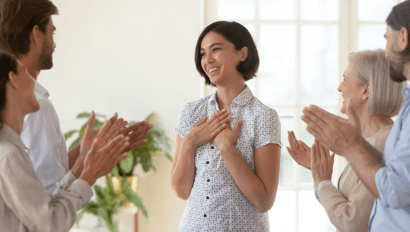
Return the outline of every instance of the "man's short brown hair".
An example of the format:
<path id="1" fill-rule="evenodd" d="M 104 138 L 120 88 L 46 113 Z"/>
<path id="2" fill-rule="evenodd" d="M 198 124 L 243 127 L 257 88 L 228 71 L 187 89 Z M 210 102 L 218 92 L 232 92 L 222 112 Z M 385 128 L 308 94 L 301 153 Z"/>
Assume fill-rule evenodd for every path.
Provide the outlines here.
<path id="1" fill-rule="evenodd" d="M 51 15 L 58 14 L 58 8 L 49 0 L 1 0 L 0 8 L 0 47 L 18 57 L 25 55 L 29 52 L 30 46 L 30 35 L 34 27 L 38 25 L 41 32 L 46 33 L 46 25 L 49 23 Z"/>

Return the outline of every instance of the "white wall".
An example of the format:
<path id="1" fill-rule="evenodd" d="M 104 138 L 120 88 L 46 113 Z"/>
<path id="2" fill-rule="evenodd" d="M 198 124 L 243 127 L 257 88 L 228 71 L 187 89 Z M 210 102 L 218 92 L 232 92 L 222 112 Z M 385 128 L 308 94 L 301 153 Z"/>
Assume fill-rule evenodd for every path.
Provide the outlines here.
<path id="1" fill-rule="evenodd" d="M 200 77 L 196 71 L 193 58 L 196 39 L 200 32 L 201 21 L 199 0 L 52 0 L 59 9 L 60 15 L 52 17 L 57 28 L 55 39 L 57 46 L 54 55 L 54 69 L 41 72 L 38 81 L 49 90 L 51 99 L 59 116 L 62 129 L 65 132 L 78 127 L 83 121 L 74 120 L 79 112 L 93 110 L 98 113 L 110 115 L 116 112 L 127 120 L 141 120 L 151 112 L 156 112 L 160 121 L 173 141 L 173 148 L 175 148 L 175 135 L 173 131 L 180 111 L 184 104 L 200 98 Z M 158 170 L 140 178 L 138 193 L 144 200 L 149 210 L 149 219 L 140 216 L 140 231 L 176 231 L 186 203 L 177 198 L 170 186 L 170 173 L 172 163 L 163 157 L 157 157 L 153 160 Z"/>

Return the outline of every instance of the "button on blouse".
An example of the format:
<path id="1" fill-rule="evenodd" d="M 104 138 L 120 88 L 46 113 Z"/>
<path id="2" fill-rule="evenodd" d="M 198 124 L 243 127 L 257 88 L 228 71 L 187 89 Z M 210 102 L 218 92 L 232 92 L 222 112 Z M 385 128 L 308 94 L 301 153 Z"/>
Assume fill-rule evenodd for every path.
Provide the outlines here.
<path id="1" fill-rule="evenodd" d="M 196 175 L 193 187 L 179 227 L 180 232 L 203 231 L 269 231 L 269 221 L 267 213 L 260 213 L 252 203 L 246 198 L 237 185 L 229 171 L 214 142 L 210 141 L 196 149 L 195 158 Z M 235 98 L 230 107 L 231 114 L 230 127 L 234 128 L 238 120 L 242 118 L 244 122 L 239 133 L 237 142 L 233 145 L 254 173 L 255 172 L 254 151 L 258 148 L 271 143 L 281 145 L 280 134 L 280 122 L 276 111 L 266 106 L 254 97 L 248 86 Z M 209 118 L 214 114 L 215 110 L 219 110 L 216 100 L 216 93 L 185 105 L 181 112 L 174 132 L 183 138 L 205 116 Z"/>

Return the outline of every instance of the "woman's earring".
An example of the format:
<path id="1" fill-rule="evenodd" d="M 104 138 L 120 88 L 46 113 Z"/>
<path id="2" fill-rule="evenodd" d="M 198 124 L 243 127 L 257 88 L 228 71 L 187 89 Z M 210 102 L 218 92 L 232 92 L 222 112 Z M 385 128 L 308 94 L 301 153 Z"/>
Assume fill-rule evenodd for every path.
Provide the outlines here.
<path id="1" fill-rule="evenodd" d="M 362 102 L 365 102 L 367 100 L 363 99 L 362 98 Z"/>

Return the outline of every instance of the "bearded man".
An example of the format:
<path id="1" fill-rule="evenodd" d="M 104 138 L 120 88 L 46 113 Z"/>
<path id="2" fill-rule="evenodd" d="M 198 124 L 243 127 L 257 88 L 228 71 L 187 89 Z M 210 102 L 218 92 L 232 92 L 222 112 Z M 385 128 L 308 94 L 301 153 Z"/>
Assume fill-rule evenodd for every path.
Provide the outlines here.
<path id="1" fill-rule="evenodd" d="M 37 174 L 43 184 L 47 193 L 54 197 L 58 193 L 67 189 L 74 180 L 78 179 L 82 172 L 84 159 L 87 152 L 91 147 L 92 141 L 97 131 L 93 131 L 90 141 L 83 141 L 71 150 L 67 152 L 65 138 L 60 128 L 59 119 L 52 103 L 49 99 L 49 92 L 37 81 L 40 71 L 53 68 L 53 53 L 56 47 L 53 36 L 56 29 L 51 16 L 59 13 L 57 7 L 49 0 L 0 0 L 0 44 L 2 49 L 16 56 L 21 63 L 25 66 L 32 77 L 36 80 L 35 93 L 41 108 L 35 113 L 28 114 L 25 118 L 24 125 L 21 137 Z M 117 119 L 117 114 L 109 120 L 119 128 L 118 132 L 130 137 L 130 145 L 122 152 L 127 152 L 145 144 L 147 140 L 143 138 L 149 134 L 153 125 L 145 121 L 126 127 L 127 122 L 122 119 Z M 94 123 L 95 114 L 89 119 L 89 123 Z"/>

